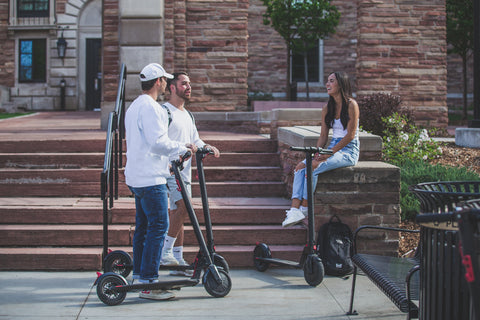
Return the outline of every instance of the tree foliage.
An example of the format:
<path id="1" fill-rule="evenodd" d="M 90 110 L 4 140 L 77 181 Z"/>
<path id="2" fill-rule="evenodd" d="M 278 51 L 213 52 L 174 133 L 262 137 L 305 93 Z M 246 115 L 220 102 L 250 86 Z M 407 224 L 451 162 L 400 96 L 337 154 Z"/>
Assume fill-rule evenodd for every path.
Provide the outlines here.
<path id="1" fill-rule="evenodd" d="M 267 9 L 263 16 L 265 25 L 271 25 L 280 35 L 285 40 L 287 47 L 287 97 L 289 97 L 290 79 L 290 59 L 292 51 L 296 53 L 304 53 L 313 46 L 315 42 L 335 32 L 335 29 L 339 22 L 340 14 L 335 6 L 331 4 L 329 0 L 262 0 Z"/>

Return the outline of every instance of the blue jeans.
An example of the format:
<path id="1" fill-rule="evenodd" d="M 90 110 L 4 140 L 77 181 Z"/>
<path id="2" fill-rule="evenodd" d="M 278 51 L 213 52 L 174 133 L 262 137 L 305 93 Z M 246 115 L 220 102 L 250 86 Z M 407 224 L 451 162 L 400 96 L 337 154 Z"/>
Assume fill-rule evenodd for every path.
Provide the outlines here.
<path id="1" fill-rule="evenodd" d="M 317 168 L 313 168 L 312 177 L 312 184 L 314 191 L 317 184 L 319 174 L 325 172 L 342 167 L 353 166 L 358 162 L 359 154 L 359 148 L 360 144 L 358 139 L 354 139 L 346 146 L 331 156 L 325 161 L 319 164 Z M 292 195 L 292 199 L 308 199 L 306 172 L 306 168 L 304 168 L 295 172 L 294 177 Z M 332 139 L 327 149 L 332 149 L 342 138 Z"/>
<path id="2" fill-rule="evenodd" d="M 140 279 L 151 280 L 157 279 L 161 255 L 165 237 L 169 227 L 167 187 L 164 185 L 158 185 L 146 187 L 129 187 L 135 196 L 136 216 L 136 223 L 133 241 L 133 264 L 134 262 L 133 273 L 134 277 L 139 277 Z"/>

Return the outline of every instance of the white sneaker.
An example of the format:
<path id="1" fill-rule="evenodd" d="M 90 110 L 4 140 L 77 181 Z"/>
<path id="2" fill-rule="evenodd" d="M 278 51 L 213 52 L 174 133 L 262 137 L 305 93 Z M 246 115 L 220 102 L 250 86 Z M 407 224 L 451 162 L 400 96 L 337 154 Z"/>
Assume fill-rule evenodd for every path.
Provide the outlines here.
<path id="1" fill-rule="evenodd" d="M 282 224 L 282 227 L 288 227 L 296 224 L 303 220 L 305 217 L 301 210 L 297 208 L 290 208 L 292 209 L 286 211 L 286 217 Z"/>
<path id="2" fill-rule="evenodd" d="M 173 251 L 172 249 L 168 249 L 163 252 L 162 257 L 160 263 L 160 265 L 165 266 L 174 266 L 179 265 L 179 263 L 177 259 L 173 256 Z"/>
<path id="3" fill-rule="evenodd" d="M 179 276 L 192 277 L 194 273 L 195 272 L 191 269 L 187 269 L 185 270 L 171 270 L 169 274 L 173 276 Z M 180 266 L 189 266 L 189 264 L 183 259 L 179 259 L 181 260 L 178 260 Z"/>
<path id="4" fill-rule="evenodd" d="M 167 300 L 171 299 L 175 297 L 175 295 L 173 292 L 166 290 L 144 290 L 140 292 L 139 296 L 140 298 L 156 300 Z"/>

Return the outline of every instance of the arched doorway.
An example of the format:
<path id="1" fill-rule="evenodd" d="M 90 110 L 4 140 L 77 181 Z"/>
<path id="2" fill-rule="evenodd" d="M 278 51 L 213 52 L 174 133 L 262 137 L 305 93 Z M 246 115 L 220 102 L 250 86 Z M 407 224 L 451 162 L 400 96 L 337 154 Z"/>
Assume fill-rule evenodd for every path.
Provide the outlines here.
<path id="1" fill-rule="evenodd" d="M 79 17 L 78 24 L 78 74 L 79 110 L 99 110 L 101 101 L 101 82 L 102 78 L 101 67 L 101 56 L 102 20 L 102 4 L 101 0 L 92 0 L 85 5 Z"/>

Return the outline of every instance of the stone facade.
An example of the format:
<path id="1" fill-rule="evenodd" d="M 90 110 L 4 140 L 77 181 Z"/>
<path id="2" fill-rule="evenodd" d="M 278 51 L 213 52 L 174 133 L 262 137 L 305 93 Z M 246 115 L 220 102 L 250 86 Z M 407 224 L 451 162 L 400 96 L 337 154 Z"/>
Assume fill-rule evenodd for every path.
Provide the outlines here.
<path id="1" fill-rule="evenodd" d="M 31 26 L 12 24 L 12 4 L 16 0 L 0 0 L 0 31 L 2 55 L 0 62 L 1 101 L 32 110 L 56 110 L 60 108 L 59 96 L 61 79 L 66 80 L 66 110 L 85 110 L 85 63 L 83 43 L 85 38 L 96 37 L 102 38 L 102 116 L 112 110 L 121 62 L 127 65 L 127 100 L 131 101 L 139 92 L 137 75 L 142 66 L 152 61 L 162 62 L 169 71 L 187 70 L 192 77 L 194 93 L 191 107 L 193 111 L 217 111 L 228 112 L 251 111 L 252 107 L 247 105 L 247 93 L 258 92 L 270 93 L 277 99 L 284 97 L 286 90 L 286 47 L 282 38 L 270 27 L 263 24 L 264 7 L 261 0 L 232 0 L 220 1 L 196 0 L 164 1 L 146 0 L 134 3 L 127 0 L 52 0 L 53 14 L 44 24 Z M 331 71 L 344 70 L 352 77 L 355 94 L 361 95 L 379 91 L 397 94 L 411 107 L 415 109 L 418 122 L 442 127 L 447 125 L 447 92 L 460 93 L 458 82 L 459 59 L 446 56 L 445 31 L 445 0 L 421 1 L 368 0 L 352 1 L 332 0 L 341 13 L 341 19 L 335 33 L 323 41 L 323 80 Z M 19 84 L 17 78 L 17 47 L 19 37 L 46 37 L 49 46 L 47 58 L 48 74 L 46 84 Z M 56 27 L 68 28 L 64 32 L 68 45 L 66 59 L 58 59 L 56 52 L 56 41 L 61 32 Z M 328 97 L 321 83 L 310 83 L 313 100 L 325 102 Z M 298 83 L 298 95 L 301 100 L 305 90 L 304 83 Z M 88 21 L 87 17 L 94 17 L 98 22 Z M 447 62 L 452 63 L 447 72 Z M 447 76 L 455 80 L 447 82 Z"/>

